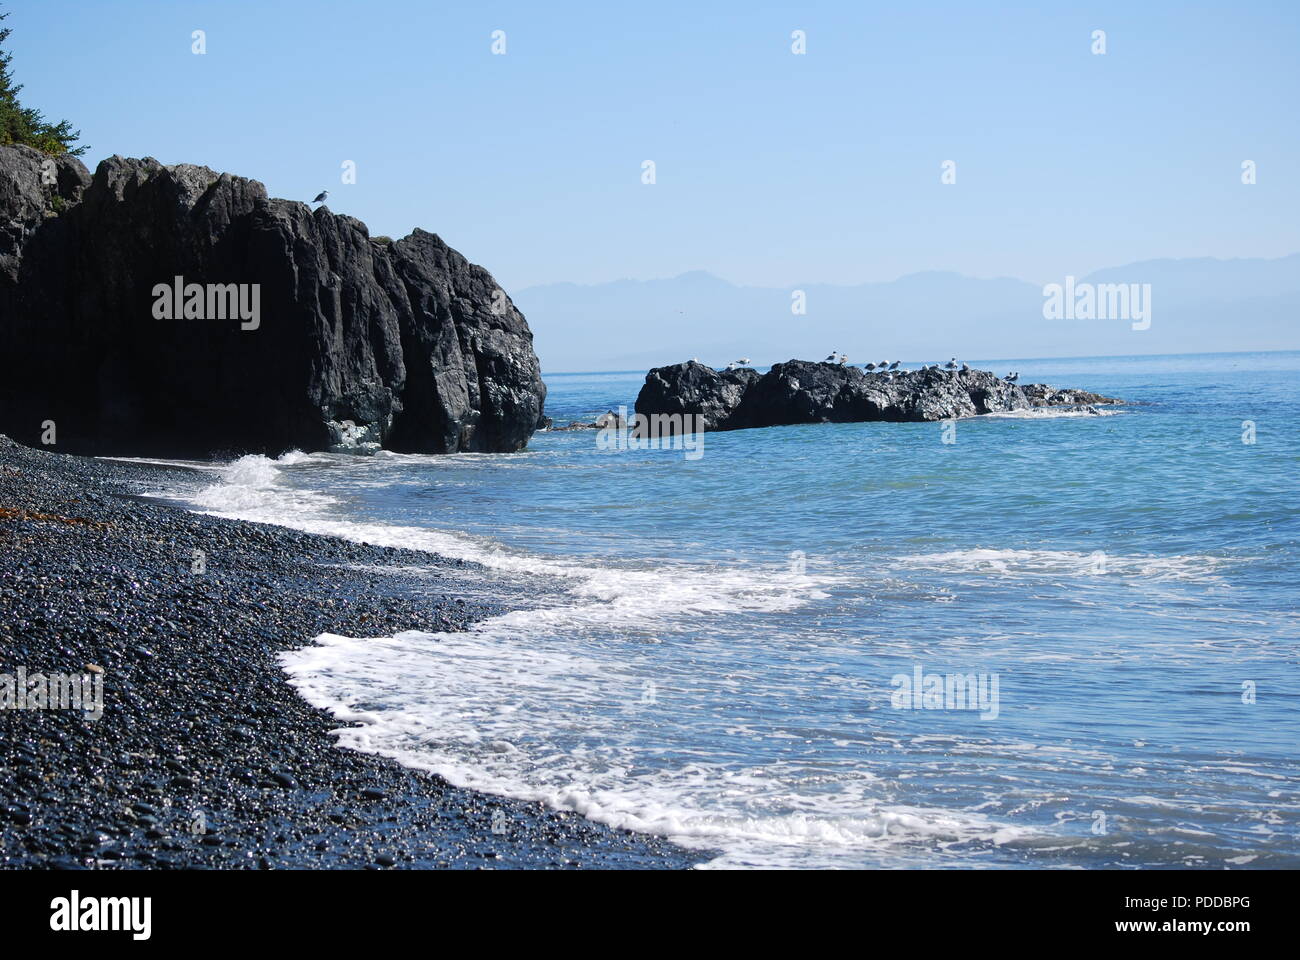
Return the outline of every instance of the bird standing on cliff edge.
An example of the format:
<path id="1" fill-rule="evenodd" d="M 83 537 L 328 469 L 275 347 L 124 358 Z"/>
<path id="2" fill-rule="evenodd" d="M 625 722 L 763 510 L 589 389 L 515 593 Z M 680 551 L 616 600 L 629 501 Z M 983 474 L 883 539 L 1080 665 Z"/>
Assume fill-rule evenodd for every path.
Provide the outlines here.
<path id="1" fill-rule="evenodd" d="M 318 203 L 322 203 L 327 198 L 328 194 L 328 190 L 323 190 L 316 196 L 312 202 L 314 204 Z"/>

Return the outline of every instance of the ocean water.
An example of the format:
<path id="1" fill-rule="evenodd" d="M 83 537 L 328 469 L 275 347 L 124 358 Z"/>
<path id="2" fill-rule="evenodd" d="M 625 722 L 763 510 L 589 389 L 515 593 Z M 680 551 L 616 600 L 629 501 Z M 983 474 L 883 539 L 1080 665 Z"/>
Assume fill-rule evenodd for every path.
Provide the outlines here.
<path id="1" fill-rule="evenodd" d="M 1300 559 L 1300 353 L 981 362 L 1032 380 L 1099 391 L 1131 402 L 1103 416 L 988 416 L 959 421 L 949 444 L 939 424 L 814 425 L 707 434 L 698 460 L 679 450 L 598 450 L 594 432 L 539 434 L 523 454 L 439 456 L 298 454 L 227 463 L 189 503 L 197 509 L 386 544 L 418 547 L 481 562 L 466 590 L 490 596 L 509 585 L 521 608 L 460 634 L 354 638 L 325 635 L 283 660 L 301 695 L 341 719 L 341 746 L 384 754 L 466 786 L 526 798 L 714 852 L 709 867 L 1300 867 L 1300 615 L 1296 614 Z M 562 422 L 633 402 L 643 373 L 550 375 L 547 413 Z M 971 678 L 976 697 L 946 696 L 949 677 Z"/>

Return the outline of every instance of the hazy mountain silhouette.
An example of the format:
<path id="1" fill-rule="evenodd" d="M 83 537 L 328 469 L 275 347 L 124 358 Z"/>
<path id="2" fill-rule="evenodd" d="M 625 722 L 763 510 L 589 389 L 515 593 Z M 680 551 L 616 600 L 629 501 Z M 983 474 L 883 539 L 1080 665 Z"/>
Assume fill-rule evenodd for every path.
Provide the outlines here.
<path id="1" fill-rule="evenodd" d="M 918 362 L 980 357 L 1039 357 L 1300 349 L 1300 254 L 1274 259 L 1195 259 L 1142 261 L 1076 278 L 1077 282 L 1151 284 L 1151 328 L 1135 332 L 1127 320 L 1046 320 L 1042 287 L 1016 279 L 977 279 L 946 272 L 915 273 L 893 281 L 846 286 L 812 284 L 789 288 L 740 287 L 701 271 L 650 281 L 623 280 L 595 285 L 561 283 L 530 287 L 512 295 L 534 331 L 536 349 L 545 371 L 641 369 L 696 357 L 716 367 L 744 355 L 759 365 L 795 358 L 820 359 L 834 349 L 849 355 L 851 363 L 901 359 Z M 796 288 L 806 292 L 807 313 L 793 315 L 790 297 Z"/>

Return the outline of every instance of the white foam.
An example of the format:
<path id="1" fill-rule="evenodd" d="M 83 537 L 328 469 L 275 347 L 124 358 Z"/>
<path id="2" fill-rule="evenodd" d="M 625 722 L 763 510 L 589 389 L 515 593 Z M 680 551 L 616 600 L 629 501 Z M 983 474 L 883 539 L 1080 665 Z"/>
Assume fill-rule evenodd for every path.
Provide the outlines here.
<path id="1" fill-rule="evenodd" d="M 1005 826 L 976 813 L 886 803 L 877 798 L 875 777 L 827 769 L 823 788 L 810 793 L 807 762 L 774 760 L 758 767 L 740 767 L 699 757 L 691 729 L 696 720 L 675 701 L 676 691 L 710 682 L 687 662 L 676 676 L 659 661 L 647 675 L 633 645 L 594 640 L 563 647 L 548 641 L 532 615 L 513 614 L 481 623 L 466 633 L 434 634 L 411 632 L 366 641 L 325 634 L 314 645 L 281 656 L 291 682 L 305 699 L 351 725 L 335 731 L 341 746 L 390 757 L 464 787 L 547 804 L 612 826 L 660 835 L 690 847 L 724 850 L 710 865 L 784 867 L 887 852 L 891 860 L 955 843 L 1003 844 L 1035 836 L 1031 830 Z M 653 703 L 644 703 L 645 683 L 653 676 L 660 683 Z"/>
<path id="2" fill-rule="evenodd" d="M 906 568 L 923 568 L 960 573 L 978 573 L 1009 577 L 1130 577 L 1156 581 L 1169 580 L 1211 580 L 1227 561 L 1221 558 L 1206 555 L 1130 556 L 1097 552 L 1089 553 L 1069 551 L 975 548 L 903 557 L 897 560 L 897 565 Z"/>
<path id="3" fill-rule="evenodd" d="M 1091 418 L 1121 415 L 1125 410 L 1091 406 L 1086 406 L 1082 408 L 1067 407 L 1036 408 L 983 414 L 978 416 L 987 419 L 1021 419 L 1028 420 L 1074 418 Z"/>
<path id="4" fill-rule="evenodd" d="M 304 698 L 350 725 L 335 732 L 340 744 L 435 773 L 460 786 L 547 804 L 617 827 L 658 834 L 688 846 L 723 849 L 714 866 L 793 866 L 847 855 L 856 864 L 866 852 L 891 850 L 890 862 L 922 846 L 931 858 L 953 843 L 1001 844 L 1029 835 L 975 813 L 885 803 L 865 770 L 831 767 L 810 794 L 806 761 L 774 761 L 755 769 L 714 753 L 717 731 L 698 728 L 713 719 L 701 704 L 726 704 L 746 695 L 762 698 L 755 679 L 734 669 L 733 639 L 722 629 L 734 614 L 793 610 L 825 594 L 834 576 L 795 574 L 782 566 L 743 569 L 684 563 L 652 567 L 606 562 L 599 566 L 507 550 L 487 539 L 432 529 L 340 519 L 332 498 L 288 483 L 293 468 L 326 457 L 297 454 L 281 458 L 245 457 L 225 468 L 221 481 L 194 497 L 204 511 L 380 545 L 419 549 L 480 564 L 493 572 L 546 576 L 565 590 L 561 599 L 538 597 L 529 607 L 475 623 L 468 632 L 357 639 L 325 634 L 308 647 L 282 655 L 283 668 Z M 783 730 L 758 726 L 750 737 L 792 742 Z M 665 641 L 682 645 L 667 658 L 647 655 Z M 777 687 L 766 695 L 799 697 L 801 692 Z"/>
<path id="5" fill-rule="evenodd" d="M 374 545 L 418 550 L 478 564 L 496 571 L 564 580 L 574 598 L 604 602 L 599 608 L 581 605 L 565 608 L 574 620 L 588 620 L 593 616 L 614 621 L 634 614 L 646 618 L 662 614 L 739 612 L 743 610 L 788 610 L 825 595 L 821 587 L 835 581 L 833 577 L 796 574 L 777 567 L 756 570 L 684 564 L 663 567 L 593 566 L 561 558 L 548 558 L 510 550 L 486 538 L 421 527 L 344 520 L 333 513 L 339 502 L 323 493 L 287 485 L 282 468 L 320 460 L 315 456 L 294 451 L 274 461 L 258 454 L 241 458 L 224 468 L 221 481 L 194 494 L 191 502 L 209 514 L 267 523 Z"/>
<path id="6" fill-rule="evenodd" d="M 228 517 L 294 526 L 276 519 L 297 517 L 310 518 L 320 516 L 338 501 L 322 493 L 294 488 L 283 481 L 282 468 L 305 462 L 310 456 L 299 451 L 292 451 L 275 460 L 259 455 L 247 455 L 220 468 L 220 481 L 199 491 L 189 499 L 204 512 Z"/>

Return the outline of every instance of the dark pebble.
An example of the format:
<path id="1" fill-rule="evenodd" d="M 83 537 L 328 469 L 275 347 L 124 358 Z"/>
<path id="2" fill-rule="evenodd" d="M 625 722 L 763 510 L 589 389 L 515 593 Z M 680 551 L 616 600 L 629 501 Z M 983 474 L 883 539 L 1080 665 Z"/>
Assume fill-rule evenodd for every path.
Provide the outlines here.
<path id="1" fill-rule="evenodd" d="M 308 705 L 286 681 L 278 657 L 328 631 L 363 638 L 422 628 L 455 631 L 511 608 L 511 590 L 532 594 L 555 589 L 542 581 L 503 588 L 498 602 L 455 596 L 464 563 L 410 550 L 365 546 L 288 530 L 183 512 L 140 492 L 209 486 L 212 474 L 80 457 L 24 448 L 0 436 L 0 507 L 93 522 L 107 526 L 0 517 L 0 658 L 32 669 L 81 671 L 92 665 L 105 676 L 105 712 L 97 722 L 71 711 L 0 711 L 0 817 L 0 856 L 5 867 L 75 869 L 311 868 L 409 865 L 417 868 L 538 867 L 684 868 L 707 858 L 655 838 L 629 835 L 524 803 L 486 798 L 380 757 L 339 749 L 331 732 L 339 722 Z M 512 823 L 508 838 L 484 829 L 484 811 L 500 807 Z M 436 587 L 386 569 L 403 565 L 441 571 Z M 188 562 L 196 547 L 207 554 L 207 573 L 191 575 Z M 194 823 L 209 833 L 196 842 Z"/>

